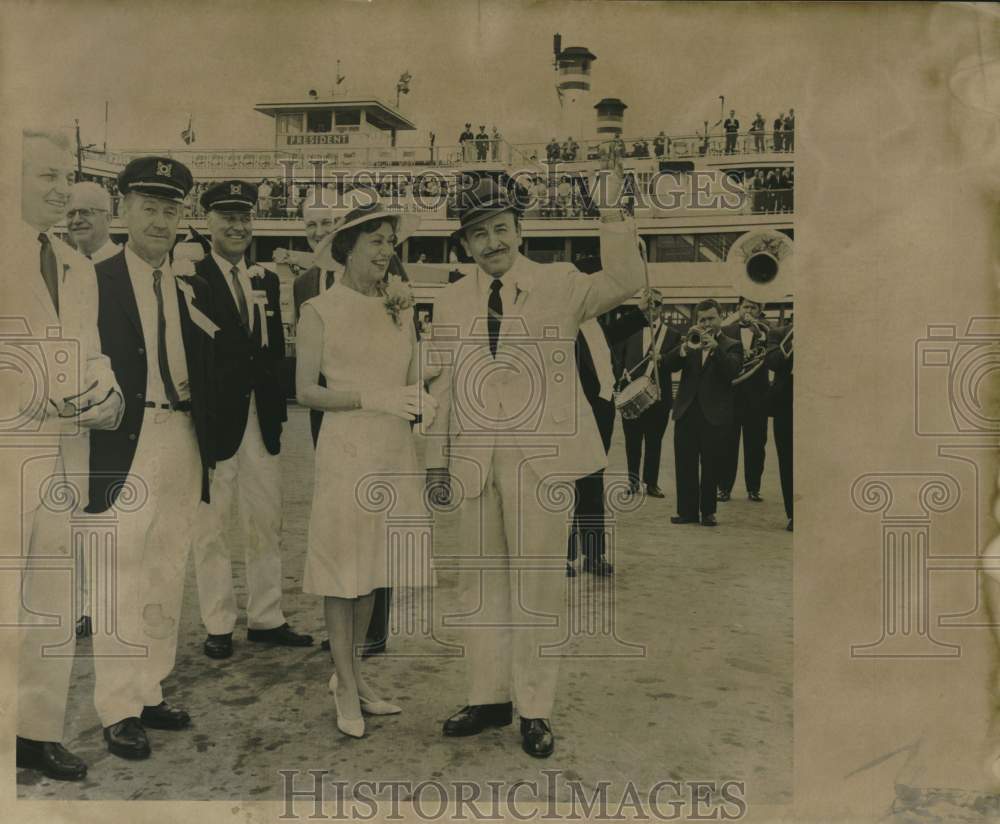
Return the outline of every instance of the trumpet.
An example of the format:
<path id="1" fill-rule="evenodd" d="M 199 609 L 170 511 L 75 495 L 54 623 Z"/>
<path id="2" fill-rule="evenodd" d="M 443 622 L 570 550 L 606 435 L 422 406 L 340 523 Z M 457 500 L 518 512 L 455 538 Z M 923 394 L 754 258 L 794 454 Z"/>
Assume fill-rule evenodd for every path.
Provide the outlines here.
<path id="1" fill-rule="evenodd" d="M 707 338 L 715 338 L 716 334 L 715 330 L 710 328 L 703 328 L 699 326 L 693 326 L 687 333 L 684 340 L 688 349 L 693 350 L 698 350 L 704 347 Z"/>

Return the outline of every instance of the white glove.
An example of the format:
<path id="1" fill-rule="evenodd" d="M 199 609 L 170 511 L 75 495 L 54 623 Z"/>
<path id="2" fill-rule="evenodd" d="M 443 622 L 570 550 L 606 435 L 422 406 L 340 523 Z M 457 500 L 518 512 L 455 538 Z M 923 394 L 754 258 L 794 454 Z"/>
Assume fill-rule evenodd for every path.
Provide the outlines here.
<path id="1" fill-rule="evenodd" d="M 382 387 L 365 390 L 361 394 L 361 407 L 365 410 L 382 412 L 400 417 L 411 422 L 426 409 L 432 413 L 436 408 L 436 401 L 417 384 L 404 387 Z"/>

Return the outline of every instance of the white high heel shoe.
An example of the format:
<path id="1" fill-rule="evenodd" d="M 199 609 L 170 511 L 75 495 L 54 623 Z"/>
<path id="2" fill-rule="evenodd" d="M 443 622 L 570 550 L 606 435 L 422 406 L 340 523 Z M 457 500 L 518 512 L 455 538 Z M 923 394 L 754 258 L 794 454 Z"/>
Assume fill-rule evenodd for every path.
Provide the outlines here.
<path id="1" fill-rule="evenodd" d="M 359 695 L 360 704 L 362 712 L 369 715 L 378 716 L 384 716 L 400 714 L 403 708 L 388 701 L 382 700 L 370 700 Z M 330 685 L 331 692 L 335 687 L 337 682 L 335 673 L 331 678 Z"/>
<path id="2" fill-rule="evenodd" d="M 336 673 L 331 676 L 328 685 L 329 691 L 333 695 L 335 707 L 337 714 L 336 724 L 339 730 L 347 736 L 355 738 L 363 738 L 365 731 L 365 723 L 363 717 L 356 719 L 344 719 L 341 714 L 336 692 L 338 681 Z"/>

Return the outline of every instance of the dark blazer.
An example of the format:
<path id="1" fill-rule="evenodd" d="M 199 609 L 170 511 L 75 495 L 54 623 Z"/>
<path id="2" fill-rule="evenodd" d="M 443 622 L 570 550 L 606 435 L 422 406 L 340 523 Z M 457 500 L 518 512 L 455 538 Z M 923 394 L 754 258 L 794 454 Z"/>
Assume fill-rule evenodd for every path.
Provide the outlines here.
<path id="1" fill-rule="evenodd" d="M 791 414 L 793 399 L 793 365 L 794 355 L 788 358 L 783 356 L 778 347 L 790 328 L 791 327 L 772 328 L 769 335 L 768 346 L 773 348 L 765 358 L 765 369 L 769 369 L 774 372 L 774 379 L 768 398 L 768 409 L 769 415 L 774 416 L 785 414 Z"/>
<path id="2" fill-rule="evenodd" d="M 736 408 L 762 414 L 766 411 L 769 388 L 768 372 L 769 368 L 766 364 L 755 372 L 753 376 L 734 387 Z M 739 322 L 723 327 L 723 334 L 742 344 L 741 328 Z"/>
<path id="3" fill-rule="evenodd" d="M 297 321 L 302 304 L 313 297 L 317 296 L 320 292 L 319 288 L 321 271 L 319 267 L 313 266 L 295 278 L 293 285 L 293 300 L 295 309 L 296 321 Z"/>
<path id="4" fill-rule="evenodd" d="M 210 315 L 220 327 L 215 337 L 214 383 L 217 431 L 214 437 L 217 461 L 229 459 L 238 451 L 247 425 L 251 392 L 254 396 L 262 439 L 269 454 L 279 454 L 283 421 L 287 419 L 285 392 L 282 383 L 282 369 L 285 352 L 284 335 L 280 309 L 280 284 L 276 274 L 266 271 L 264 275 L 250 278 L 253 288 L 267 293 L 267 308 L 262 319 L 250 295 L 246 295 L 250 317 L 256 319 L 253 335 L 248 335 L 241 322 L 238 306 L 224 274 L 212 255 L 208 254 L 196 266 L 196 274 L 205 280 L 210 288 L 212 302 Z M 268 346 L 262 347 L 261 322 L 267 323 Z"/>
<path id="5" fill-rule="evenodd" d="M 293 284 L 293 299 L 295 310 L 296 324 L 299 317 L 302 304 L 308 300 L 320 294 L 320 275 L 325 274 L 318 266 L 314 266 L 297 276 Z M 310 409 L 310 428 L 314 446 L 316 445 L 324 413 L 320 410 Z M 325 386 L 326 382 L 322 373 L 319 377 L 319 385 Z"/>
<path id="6" fill-rule="evenodd" d="M 120 426 L 114 431 L 95 430 L 90 433 L 90 475 L 88 512 L 97 513 L 106 511 L 114 503 L 131 468 L 143 424 L 147 383 L 147 359 L 144 348 L 150 344 L 144 339 L 140 317 L 123 251 L 96 265 L 99 296 L 98 327 L 103 353 L 108 356 L 124 398 L 124 413 Z M 215 428 L 214 394 L 212 390 L 214 346 L 212 338 L 191 321 L 185 300 L 178 290 L 177 297 L 189 379 L 193 419 L 202 463 L 202 501 L 209 502 L 209 469 L 215 466 L 213 439 Z M 194 303 L 208 315 L 211 311 L 211 293 L 207 283 L 199 275 L 181 278 L 192 285 L 195 294 Z"/>
<path id="7" fill-rule="evenodd" d="M 638 309 L 634 309 L 619 321 L 618 331 L 624 333 L 622 342 L 618 348 L 620 360 L 619 378 L 624 368 L 628 368 L 633 379 L 644 372 L 648 366 L 648 362 L 641 364 L 638 374 L 633 371 L 644 356 L 642 329 L 648 325 L 646 315 Z M 668 326 L 659 350 L 661 357 L 657 370 L 657 378 L 661 396 L 661 402 L 668 413 L 672 407 L 673 397 L 672 371 L 666 363 L 666 355 L 681 342 L 681 334 L 673 328 Z"/>
<path id="8" fill-rule="evenodd" d="M 739 373 L 743 358 L 742 344 L 721 333 L 718 338 L 718 347 L 702 366 L 702 350 L 688 351 L 687 356 L 682 358 L 680 344 L 672 349 L 665 358 L 666 365 L 672 371 L 682 370 L 682 375 L 673 411 L 675 420 L 680 420 L 694 402 L 698 403 L 707 421 L 714 425 L 731 425 L 734 420 L 734 389 L 731 382 Z"/>

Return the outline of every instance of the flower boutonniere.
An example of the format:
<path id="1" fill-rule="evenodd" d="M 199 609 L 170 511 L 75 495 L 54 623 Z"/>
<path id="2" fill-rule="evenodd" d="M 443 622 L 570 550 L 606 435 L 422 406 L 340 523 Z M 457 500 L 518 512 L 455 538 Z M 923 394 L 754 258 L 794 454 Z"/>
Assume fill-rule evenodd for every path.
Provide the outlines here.
<path id="1" fill-rule="evenodd" d="M 386 310 L 397 326 L 401 327 L 400 314 L 405 310 L 414 306 L 415 302 L 414 294 L 408 283 L 398 276 L 394 275 L 388 277 L 387 283 L 382 287 L 383 303 Z"/>

